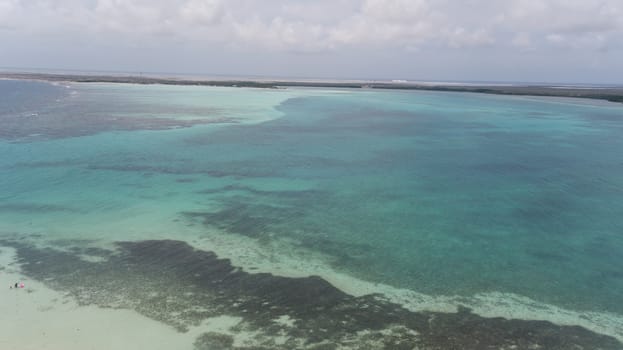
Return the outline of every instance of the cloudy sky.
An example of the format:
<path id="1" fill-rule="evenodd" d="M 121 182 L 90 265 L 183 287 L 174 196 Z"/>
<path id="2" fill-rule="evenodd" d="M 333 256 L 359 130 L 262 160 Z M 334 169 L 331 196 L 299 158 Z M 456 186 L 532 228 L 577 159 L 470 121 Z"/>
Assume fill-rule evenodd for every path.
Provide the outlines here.
<path id="1" fill-rule="evenodd" d="M 0 0 L 0 67 L 189 73 L 209 75 L 245 75 L 332 78 L 511 81 L 623 83 L 623 0 L 221 0 Z"/>

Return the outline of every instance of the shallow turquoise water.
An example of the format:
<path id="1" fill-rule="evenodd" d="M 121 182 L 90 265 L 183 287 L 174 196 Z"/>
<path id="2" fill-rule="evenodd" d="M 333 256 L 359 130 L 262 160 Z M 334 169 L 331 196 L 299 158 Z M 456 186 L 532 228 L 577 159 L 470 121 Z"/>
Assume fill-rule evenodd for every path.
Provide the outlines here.
<path id="1" fill-rule="evenodd" d="M 195 236 L 216 226 L 226 234 L 245 235 L 262 243 L 277 240 L 325 254 L 333 268 L 361 278 L 434 295 L 466 295 L 495 291 L 510 292 L 574 310 L 606 311 L 623 314 L 620 298 L 623 293 L 623 158 L 623 106 L 615 104 L 571 99 L 513 97 L 452 93 L 374 91 L 272 90 L 116 85 L 92 85 L 52 86 L 41 83 L 0 81 L 0 92 L 22 91 L 18 98 L 2 99 L 0 118 L 13 132 L 0 132 L 0 228 L 3 232 L 36 233 L 58 238 L 146 239 L 159 230 L 160 220 L 170 223 L 165 230 L 186 229 L 191 222 Z"/>

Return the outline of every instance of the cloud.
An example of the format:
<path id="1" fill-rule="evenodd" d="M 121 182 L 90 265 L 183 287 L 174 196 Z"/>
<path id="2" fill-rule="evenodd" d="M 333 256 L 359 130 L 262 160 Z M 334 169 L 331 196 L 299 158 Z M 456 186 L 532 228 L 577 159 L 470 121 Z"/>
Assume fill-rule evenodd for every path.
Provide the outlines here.
<path id="1" fill-rule="evenodd" d="M 182 20 L 199 25 L 212 25 L 219 22 L 224 14 L 223 4 L 218 0 L 190 0 L 181 6 L 179 12 Z"/>
<path id="2" fill-rule="evenodd" d="M 621 29 L 621 10 L 623 4 L 619 1 L 606 0 L 596 1 L 556 0 L 543 1 L 533 0 L 511 1 L 509 6 L 503 13 L 509 24 L 516 27 L 531 28 L 535 31 L 556 32 L 568 34 L 580 34 L 611 31 Z"/>
<path id="3" fill-rule="evenodd" d="M 25 36 L 49 36 L 77 38 L 95 43 L 101 41 L 133 42 L 158 44 L 163 37 L 205 45 L 224 45 L 241 49 L 292 52 L 318 52 L 357 49 L 377 50 L 386 48 L 401 49 L 411 52 L 426 49 L 456 49 L 490 47 L 523 50 L 540 50 L 564 46 L 570 49 L 601 49 L 605 46 L 621 45 L 619 37 L 623 36 L 623 3 L 619 0 L 580 1 L 576 0 L 472 0 L 459 2 L 447 0 L 275 0 L 269 1 L 237 0 L 0 0 L 0 25 L 5 28 L 14 28 Z"/>
<path id="4" fill-rule="evenodd" d="M 16 0 L 0 0 L 0 29 L 11 29 L 10 20 L 16 8 Z"/>
<path id="5" fill-rule="evenodd" d="M 289 51 L 302 52 L 314 52 L 330 49 L 330 44 L 326 39 L 326 29 L 323 25 L 317 24 L 309 24 L 302 21 L 289 21 L 279 17 L 273 18 L 268 24 L 256 17 L 250 20 L 246 20 L 242 22 L 234 22 L 234 31 L 236 40 L 243 41 L 245 46 L 264 47 Z"/>
<path id="6" fill-rule="evenodd" d="M 283 8 L 290 14 L 295 8 L 299 15 L 293 17 L 278 16 L 264 20 L 258 16 L 248 19 L 233 16 L 237 37 L 254 45 L 265 45 L 272 48 L 308 51 L 334 50 L 344 48 L 401 48 L 411 50 L 427 43 L 455 48 L 489 45 L 495 41 L 492 34 L 484 28 L 468 28 L 457 26 L 443 12 L 431 5 L 429 0 L 368 0 L 356 2 L 352 0 L 350 8 L 342 3 L 343 7 L 351 10 L 338 16 L 332 14 L 333 22 L 327 22 L 326 17 L 319 21 L 317 3 L 298 3 Z M 333 8 L 325 5 L 325 10 Z"/>
<path id="7" fill-rule="evenodd" d="M 623 33 L 623 2 L 611 0 L 591 1 L 563 0 L 516 0 L 508 3 L 508 7 L 502 8 L 497 17 L 496 25 L 500 31 L 507 30 L 515 33 L 513 44 L 520 47 L 525 47 L 527 37 L 532 37 L 531 44 L 534 49 L 540 44 L 542 49 L 563 47 L 571 49 L 584 50 L 603 50 L 604 46 L 613 45 L 621 45 L 619 38 Z M 542 40 L 533 40 L 538 37 Z"/>
<path id="8" fill-rule="evenodd" d="M 518 32 L 520 33 L 516 33 L 512 40 L 512 44 L 515 46 L 524 50 L 529 50 L 533 48 L 533 42 L 531 38 L 530 34 L 529 34 L 525 32 Z"/>
<path id="9" fill-rule="evenodd" d="M 435 37 L 442 29 L 442 23 L 438 14 L 432 12 L 427 2 L 423 0 L 389 0 L 385 1 L 375 0 L 366 0 L 361 5 L 358 12 L 344 19 L 335 25 L 328 31 L 330 34 L 328 39 L 333 46 L 344 45 L 360 45 L 413 47 Z"/>
<path id="10" fill-rule="evenodd" d="M 17 1 L 15 0 L 0 0 L 0 14 L 0 18 L 4 18 L 9 14 L 10 14 L 15 7 L 16 7 Z"/>
<path id="11" fill-rule="evenodd" d="M 361 11 L 363 15 L 372 20 L 391 23 L 402 22 L 407 22 L 419 21 L 424 19 L 431 14 L 431 7 L 427 0 L 367 0 L 363 3 Z"/>
<path id="12" fill-rule="evenodd" d="M 453 48 L 478 47 L 486 46 L 490 46 L 494 44 L 495 40 L 493 36 L 486 30 L 482 28 L 469 31 L 462 27 L 459 27 L 448 33 L 447 38 L 449 46 Z"/>
<path id="13" fill-rule="evenodd" d="M 151 32 L 158 29 L 162 23 L 166 21 L 165 14 L 162 8 L 151 6 L 148 2 L 138 1 L 108 0 L 98 0 L 94 12 L 95 24 L 99 25 L 103 30 L 109 30 L 126 33 L 147 32 Z"/>

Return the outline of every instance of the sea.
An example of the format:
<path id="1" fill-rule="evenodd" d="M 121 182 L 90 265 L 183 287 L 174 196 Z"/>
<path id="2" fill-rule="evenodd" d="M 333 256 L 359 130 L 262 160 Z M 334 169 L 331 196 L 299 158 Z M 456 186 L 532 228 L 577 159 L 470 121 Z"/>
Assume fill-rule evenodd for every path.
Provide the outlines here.
<path id="1" fill-rule="evenodd" d="M 253 88 L 0 80 L 0 346 L 24 349 L 172 349 L 623 349 L 623 105 L 599 100 L 444 92 L 306 88 Z"/>

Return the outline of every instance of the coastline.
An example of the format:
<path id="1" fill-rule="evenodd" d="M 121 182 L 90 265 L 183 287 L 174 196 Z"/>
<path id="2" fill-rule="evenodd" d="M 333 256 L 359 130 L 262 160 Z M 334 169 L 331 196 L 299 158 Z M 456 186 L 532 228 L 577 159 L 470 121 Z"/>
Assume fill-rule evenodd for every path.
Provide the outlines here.
<path id="1" fill-rule="evenodd" d="M 465 296 L 424 294 L 354 278 L 345 271 L 332 269 L 330 258 L 288 246 L 287 241 L 268 247 L 246 236 L 230 235 L 224 232 L 209 234 L 201 222 L 197 225 L 199 231 L 188 226 L 188 236 L 182 229 L 186 223 L 173 218 L 154 220 L 144 220 L 145 225 L 132 225 L 129 211 L 124 211 L 124 221 L 106 220 L 108 225 L 91 225 L 96 221 L 82 220 L 87 225 L 72 234 L 68 228 L 73 220 L 64 219 L 58 226 L 41 225 L 37 232 L 51 233 L 56 238 L 77 239 L 83 237 L 82 232 L 100 232 L 99 236 L 108 237 L 123 254 L 123 260 L 106 252 L 111 249 L 85 246 L 85 241 L 67 241 L 63 244 L 60 240 L 46 250 L 46 245 L 40 246 L 42 236 L 36 237 L 30 242 L 19 240 L 14 245 L 8 244 L 7 250 L 11 252 L 21 251 L 18 262 L 14 253 L 8 254 L 13 257 L 2 264 L 12 266 L 23 265 L 23 271 L 28 273 L 27 286 L 33 286 L 39 281 L 38 291 L 49 285 L 49 290 L 64 295 L 70 295 L 72 300 L 82 301 L 85 305 L 67 304 L 82 310 L 87 310 L 95 315 L 112 308 L 135 310 L 137 315 L 152 321 L 162 318 L 170 323 L 186 327 L 193 336 L 202 336 L 196 322 L 206 322 L 223 317 L 224 329 L 203 331 L 230 334 L 235 344 L 237 339 L 245 338 L 244 334 L 255 334 L 258 329 L 266 329 L 281 326 L 278 332 L 294 332 L 292 325 L 296 323 L 305 324 L 323 321 L 312 315 L 303 315 L 299 319 L 300 311 L 291 305 L 283 305 L 284 298 L 273 297 L 271 293 L 255 293 L 255 286 L 281 282 L 285 292 L 303 281 L 309 287 L 320 288 L 317 296 L 331 295 L 348 301 L 342 305 L 354 311 L 351 315 L 361 322 L 365 319 L 355 315 L 369 315 L 370 304 L 381 312 L 373 318 L 387 319 L 380 332 L 372 332 L 358 324 L 348 324 L 361 332 L 335 334 L 336 341 L 348 343 L 355 334 L 371 338 L 388 335 L 385 339 L 413 340 L 414 334 L 387 326 L 395 321 L 388 316 L 398 313 L 416 323 L 442 319 L 445 325 L 435 331 L 453 330 L 457 322 L 481 322 L 490 323 L 487 327 L 498 331 L 506 338 L 505 332 L 510 329 L 519 330 L 532 327 L 553 327 L 547 320 L 557 325 L 583 326 L 589 330 L 623 340 L 623 318 L 616 314 L 591 313 L 564 309 L 513 294 L 505 294 L 498 292 Z M 180 269 L 177 262 L 190 258 L 191 268 L 205 259 L 223 268 L 223 273 L 213 273 L 209 276 L 201 277 L 203 270 L 191 271 Z M 232 278 L 253 285 L 253 289 L 233 289 L 211 284 L 212 279 Z M 149 191 L 152 196 L 141 199 L 141 208 L 135 212 L 154 212 L 162 205 L 156 193 Z M 270 193 L 271 186 L 225 186 L 226 192 L 241 191 L 263 194 Z M 146 166 L 142 169 L 134 167 L 114 167 L 88 166 L 89 170 L 106 170 L 158 172 L 153 166 Z M 269 337 L 275 346 L 286 347 L 280 340 L 281 335 L 263 333 L 253 338 L 257 347 Z M 143 298 L 137 297 L 136 292 L 153 299 L 167 313 L 159 313 L 142 304 Z M 181 172 L 178 183 L 192 184 L 197 170 L 191 168 Z M 313 339 L 313 333 L 324 329 L 316 327 L 303 337 L 299 337 L 292 333 L 289 338 L 294 339 L 288 346 L 296 349 L 295 341 Z M 192 305 L 209 305 L 204 309 L 197 310 L 186 305 L 183 298 L 196 297 L 203 302 Z M 250 307 L 238 307 L 239 300 L 234 298 L 241 291 L 244 299 L 251 300 Z M 8 232 L 33 232 L 32 222 L 26 222 L 26 228 L 1 230 Z M 258 324 L 253 315 L 271 316 L 271 323 Z M 252 323 L 255 328 L 233 331 L 234 325 Z M 29 207 L 16 202 L 13 209 L 24 214 Z M 327 312 L 333 310 L 329 303 L 320 303 L 312 306 L 321 308 Z M 199 188 L 204 194 L 218 192 L 219 186 L 210 186 L 210 189 Z M 238 97 L 245 89 L 233 90 L 222 88 L 227 93 Z M 73 321 L 80 319 L 87 323 L 90 317 L 81 315 L 68 316 Z M 154 257 L 166 258 L 162 270 L 155 271 L 155 265 L 162 263 Z M 162 296 L 141 292 L 144 290 L 162 290 Z M 88 216 L 67 210 L 68 216 L 84 218 Z M 127 261 L 132 261 L 132 274 L 125 273 Z M 176 272 L 161 280 L 161 273 L 168 270 Z M 33 327 L 35 323 L 25 320 L 20 327 Z M 554 328 L 552 332 L 570 332 L 570 328 Z M 283 93 L 278 91 L 256 90 L 262 94 Z M 59 165 L 77 167 L 81 163 L 70 162 Z M 220 302 L 211 303 L 212 295 L 219 295 Z M 159 171 L 171 175 L 171 168 L 165 167 Z M 68 278 L 69 272 L 80 271 L 75 278 Z M 159 236 L 148 233 L 144 228 L 160 232 Z M 153 264 L 143 264 L 143 257 L 156 262 Z M 143 204 L 150 203 L 145 198 L 154 199 L 155 207 Z M 209 288 L 199 288 L 194 285 L 207 283 Z M 143 89 L 140 85 L 126 86 L 130 89 Z M 101 275 L 104 283 L 91 277 Z M 107 232 L 114 232 L 117 237 L 109 237 Z M 146 176 L 138 179 L 137 183 L 142 184 Z M 213 308 L 225 308 L 214 314 Z M 5 314 L 16 314 L 21 311 L 9 311 Z M 44 322 L 51 325 L 58 321 L 53 320 Z M 92 87 L 96 85 L 76 84 L 85 87 Z M 52 212 L 62 208 L 51 206 Z M 101 336 L 95 335 L 86 337 L 96 339 Z M 327 287 L 325 281 L 338 290 Z M 299 293 L 284 293 L 288 297 Z M 163 252 L 173 255 L 170 260 Z M 125 179 L 123 183 L 129 182 L 134 177 Z M 47 312 L 47 304 L 40 311 Z M 27 320 L 38 320 L 37 315 Z M 65 334 L 75 329 L 70 326 Z M 229 259 L 229 264 L 222 262 L 225 258 Z M 54 232 L 52 226 L 63 233 Z M 130 324 L 143 322 L 137 319 Z M 555 104 L 561 99 L 551 99 Z M 575 104 L 585 104 L 574 99 Z M 424 330 L 424 336 L 432 336 Z M 11 345 L 19 348 L 19 342 Z M 156 90 L 167 88 L 155 86 Z M 42 208 L 35 205 L 29 209 Z M 467 97 L 460 93 L 461 100 Z M 51 163 L 44 162 L 34 167 Z M 155 288 L 144 288 L 150 284 Z M 398 94 L 408 97 L 412 94 Z M 249 283 L 254 280 L 262 283 Z M 207 341 L 217 342 L 216 338 Z M 219 173 L 220 176 L 232 174 Z M 62 309 L 64 313 L 72 310 Z M 530 319 L 535 322 L 523 322 Z M 422 330 L 416 327 L 408 329 Z M 196 250 L 189 250 L 189 245 Z M 597 103 L 585 101 L 592 105 Z M 27 311 L 21 309 L 25 316 Z M 406 312 L 398 307 L 411 311 Z M 60 85 L 60 81 L 52 84 Z M 39 344 L 36 348 L 44 348 Z M 182 208 L 176 207 L 176 212 Z M 336 316 L 335 320 L 342 320 Z"/>
<path id="2" fill-rule="evenodd" d="M 27 80 L 54 82 L 101 83 L 116 83 L 149 85 L 153 84 L 195 86 L 243 87 L 273 89 L 292 87 L 327 88 L 372 89 L 453 92 L 480 93 L 498 95 L 577 98 L 603 100 L 616 103 L 623 103 L 623 87 L 578 87 L 561 85 L 542 85 L 520 84 L 516 85 L 488 84 L 434 83 L 379 81 L 328 81 L 317 80 L 309 81 L 299 80 L 237 79 L 211 80 L 167 77 L 122 75 L 96 75 L 76 74 L 22 73 L 0 72 L 0 79 Z"/>
<path id="3" fill-rule="evenodd" d="M 431 300 L 415 300 L 423 304 L 412 309 L 400 304 L 400 300 L 392 299 L 361 287 L 367 284 L 351 285 L 362 296 L 352 296 L 320 276 L 286 277 L 258 271 L 249 273 L 210 251 L 196 249 L 181 241 L 159 240 L 115 242 L 116 248 L 112 251 L 74 246 L 67 250 L 40 248 L 24 240 L 1 240 L 4 253 L 2 261 L 9 267 L 9 277 L 27 276 L 27 290 L 7 290 L 28 299 L 32 292 L 42 291 L 41 298 L 17 304 L 18 309 L 6 311 L 22 314 L 20 326 L 26 332 L 44 332 L 30 335 L 30 344 L 37 348 L 46 345 L 58 346 L 57 337 L 79 347 L 81 341 L 106 338 L 109 333 L 87 325 L 104 323 L 116 326 L 127 326 L 118 341 L 128 345 L 126 338 L 148 346 L 169 344 L 181 348 L 209 349 L 216 345 L 233 345 L 241 349 L 264 347 L 279 349 L 298 348 L 316 349 L 323 346 L 329 349 L 418 347 L 422 349 L 457 348 L 471 349 L 494 348 L 545 348 L 560 350 L 576 347 L 585 348 L 620 349 L 620 338 L 583 327 L 574 322 L 569 325 L 560 325 L 543 320 L 527 320 L 516 317 L 487 316 L 476 314 L 464 300 L 458 300 L 457 310 L 434 311 L 420 308 Z M 156 331 L 160 337 L 132 337 L 134 328 L 147 332 Z M 69 334 L 81 332 L 84 327 L 90 333 L 87 337 L 73 338 Z M 413 302 L 418 293 L 404 296 L 406 301 Z M 482 301 L 485 306 L 495 308 L 490 299 Z M 93 255 L 99 259 L 85 259 L 82 254 Z M 9 344 L 16 345 L 18 340 L 10 338 Z M 68 313 L 62 322 L 55 319 Z M 83 251 L 76 256 L 75 247 Z M 503 299 L 499 306 L 509 305 Z M 19 309 L 25 303 L 29 308 Z"/>
<path id="4" fill-rule="evenodd" d="M 1 348 L 38 349 L 108 349 L 113 348 L 192 349 L 192 340 L 171 327 L 127 309 L 102 308 L 92 305 L 78 305 L 74 299 L 64 293 L 48 288 L 43 281 L 34 280 L 25 276 L 19 267 L 15 250 L 1 245 L 0 250 L 0 274 L 3 284 L 0 289 L 0 311 L 5 316 L 0 319 L 1 336 L 0 343 Z M 7 288 L 15 281 L 23 281 L 25 288 Z"/>
<path id="5" fill-rule="evenodd" d="M 86 253 L 77 254 L 78 261 L 98 263 L 107 261 L 87 251 L 114 250 L 114 242 L 127 241 L 139 243 L 148 238 L 159 241 L 170 240 L 187 244 L 197 251 L 214 253 L 218 258 L 229 262 L 234 269 L 253 275 L 265 275 L 276 276 L 294 280 L 316 277 L 325 281 L 336 289 L 353 297 L 360 298 L 374 295 L 390 303 L 398 305 L 412 312 L 427 312 L 447 314 L 453 314 L 462 308 L 469 308 L 474 315 L 485 318 L 529 321 L 540 322 L 545 321 L 560 326 L 579 326 L 596 333 L 610 336 L 623 343 L 623 316 L 613 313 L 583 310 L 573 310 L 539 301 L 517 294 L 493 291 L 470 296 L 458 295 L 429 295 L 420 292 L 362 279 L 331 267 L 327 256 L 290 245 L 287 241 L 277 241 L 261 244 L 248 237 L 235 234 L 228 234 L 217 229 L 204 229 L 199 236 L 193 227 L 175 225 L 169 220 L 163 220 L 156 225 L 162 230 L 153 230 L 147 234 L 132 234 L 126 233 L 110 236 L 106 241 L 78 241 L 75 232 L 67 231 L 65 236 L 54 235 L 55 239 L 44 239 L 40 236 L 24 237 L 24 242 L 39 250 L 52 249 L 56 251 L 72 252 L 72 246 L 65 246 L 66 242 L 86 243 Z M 0 265 L 9 267 L 11 262 L 15 261 L 14 250 L 10 244 L 2 243 L 3 238 L 12 241 L 18 236 L 12 235 L 4 236 L 0 234 L 0 251 L 10 252 Z M 111 222 L 111 226 L 105 226 L 100 229 L 109 232 L 123 232 L 122 227 L 137 225 L 127 222 Z M 0 232 L 21 232 L 24 228 L 16 226 L 0 228 Z M 33 232 L 42 232 L 42 228 Z M 35 281 L 31 278 L 30 286 Z"/>

